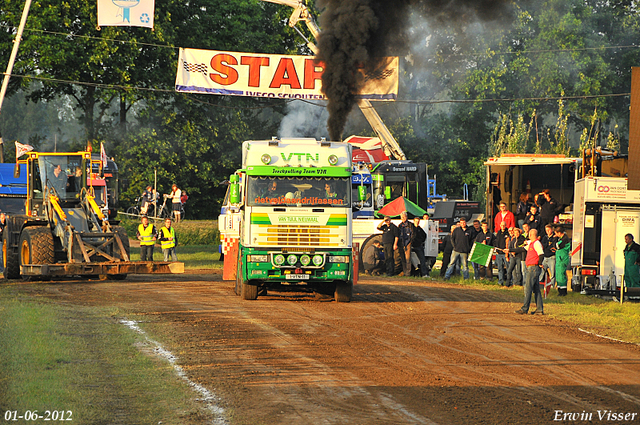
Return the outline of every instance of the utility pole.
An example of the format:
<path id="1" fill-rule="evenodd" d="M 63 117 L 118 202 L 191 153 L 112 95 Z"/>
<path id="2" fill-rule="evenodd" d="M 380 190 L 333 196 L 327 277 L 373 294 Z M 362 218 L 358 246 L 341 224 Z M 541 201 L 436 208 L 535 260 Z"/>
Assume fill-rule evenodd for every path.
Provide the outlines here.
<path id="1" fill-rule="evenodd" d="M 11 75 L 19 47 L 21 41 L 24 28 L 26 24 L 27 19 L 30 8 L 31 0 L 26 0 L 22 15 L 21 21 L 18 29 L 10 57 L 4 77 L 1 89 L 0 90 L 0 112 L 1 110 L 3 101 L 5 96 L 9 81 L 10 75 Z"/>
<path id="2" fill-rule="evenodd" d="M 11 75 L 19 47 L 22 38 L 22 34 L 24 29 L 30 8 L 31 0 L 26 0 L 23 11 L 21 20 L 14 43 L 3 81 L 0 91 L 0 111 L 1 111 L 3 102 L 8 86 L 10 75 Z M 0 134 L 0 162 L 4 162 L 4 154 L 3 150 L 4 146 L 2 137 Z"/>

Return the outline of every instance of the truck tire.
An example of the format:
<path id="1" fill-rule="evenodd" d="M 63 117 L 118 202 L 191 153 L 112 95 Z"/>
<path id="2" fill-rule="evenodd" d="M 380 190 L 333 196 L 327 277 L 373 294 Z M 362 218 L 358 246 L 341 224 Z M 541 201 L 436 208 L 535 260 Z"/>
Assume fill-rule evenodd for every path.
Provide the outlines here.
<path id="1" fill-rule="evenodd" d="M 7 226 L 3 232 L 3 244 L 2 248 L 3 256 L 3 267 L 4 265 L 3 275 L 5 279 L 18 279 L 20 275 L 19 261 L 18 256 L 14 249 L 8 246 L 9 241 L 8 240 L 9 227 Z"/>
<path id="2" fill-rule="evenodd" d="M 334 294 L 335 301 L 340 302 L 347 303 L 351 301 L 353 289 L 353 282 L 351 281 L 346 282 L 340 281 L 341 282 L 336 282 L 336 286 Z"/>
<path id="3" fill-rule="evenodd" d="M 120 239 L 122 243 L 126 253 L 129 258 L 130 252 L 130 245 L 128 236 L 125 228 L 121 226 L 113 226 L 112 229 L 116 236 Z M 127 274 L 116 274 L 114 275 L 110 275 L 109 277 L 114 280 L 124 280 L 127 276 Z M 119 246 L 116 245 L 114 248 L 115 254 L 119 255 L 122 260 L 122 257 L 120 254 Z"/>
<path id="4" fill-rule="evenodd" d="M 236 293 L 241 296 L 242 299 L 247 300 L 256 300 L 258 296 L 258 287 L 254 285 L 248 285 L 244 279 L 242 273 L 243 266 L 242 265 L 242 260 L 240 250 L 239 250 L 236 274 Z"/>
<path id="5" fill-rule="evenodd" d="M 363 259 L 365 251 L 376 241 L 382 242 L 382 234 L 375 234 L 368 237 L 363 243 L 359 251 L 359 271 L 364 273 L 364 263 Z"/>
<path id="6" fill-rule="evenodd" d="M 51 264 L 55 262 L 55 257 L 53 237 L 51 231 L 48 227 L 27 227 L 21 233 L 18 258 L 20 266 L 27 264 Z"/>

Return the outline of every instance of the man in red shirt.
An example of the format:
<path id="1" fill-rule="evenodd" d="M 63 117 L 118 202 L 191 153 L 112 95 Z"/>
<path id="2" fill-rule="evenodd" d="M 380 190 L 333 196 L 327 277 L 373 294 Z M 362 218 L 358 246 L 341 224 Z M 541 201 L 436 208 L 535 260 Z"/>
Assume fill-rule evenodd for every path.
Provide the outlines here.
<path id="1" fill-rule="evenodd" d="M 536 308 L 531 314 L 543 314 L 543 302 L 538 278 L 544 258 L 544 250 L 542 245 L 538 239 L 537 229 L 531 229 L 529 232 L 529 241 L 526 247 L 526 261 L 525 288 L 524 305 L 515 313 L 522 314 L 527 314 L 530 306 L 532 293 L 535 294 Z"/>
<path id="2" fill-rule="evenodd" d="M 515 217 L 513 213 L 507 210 L 507 206 L 504 202 L 500 202 L 499 207 L 499 211 L 496 215 L 494 221 L 494 230 L 500 229 L 500 223 L 504 220 L 506 224 L 506 228 L 516 227 Z"/>

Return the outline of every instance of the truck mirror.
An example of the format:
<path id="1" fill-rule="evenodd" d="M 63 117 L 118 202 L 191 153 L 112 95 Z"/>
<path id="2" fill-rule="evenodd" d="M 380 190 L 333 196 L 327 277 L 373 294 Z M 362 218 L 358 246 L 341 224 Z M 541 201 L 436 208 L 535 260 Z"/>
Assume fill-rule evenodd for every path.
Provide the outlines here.
<path id="1" fill-rule="evenodd" d="M 14 178 L 19 178 L 20 176 L 20 167 L 19 163 L 16 162 L 14 170 Z"/>
<path id="2" fill-rule="evenodd" d="M 240 203 L 240 189 L 238 181 L 239 181 L 239 176 L 236 174 L 230 176 L 230 194 L 229 199 L 231 204 L 236 204 Z"/>
<path id="3" fill-rule="evenodd" d="M 391 188 L 390 186 L 386 186 L 384 190 L 385 199 L 390 199 L 391 197 Z"/>
<path id="4" fill-rule="evenodd" d="M 365 201 L 366 199 L 366 187 L 362 185 L 358 186 L 358 200 L 361 201 Z"/>

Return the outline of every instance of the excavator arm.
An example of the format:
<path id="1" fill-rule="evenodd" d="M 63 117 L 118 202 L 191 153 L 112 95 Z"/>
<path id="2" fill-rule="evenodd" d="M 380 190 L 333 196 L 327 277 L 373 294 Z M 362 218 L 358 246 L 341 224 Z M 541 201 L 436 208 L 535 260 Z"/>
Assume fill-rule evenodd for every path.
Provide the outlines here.
<path id="1" fill-rule="evenodd" d="M 406 156 L 400 146 L 390 132 L 369 100 L 365 99 L 358 99 L 358 105 L 370 125 L 381 141 L 385 152 L 389 157 L 398 160 L 406 160 Z M 261 0 L 268 2 L 288 6 L 295 9 L 289 19 L 289 26 L 297 30 L 300 35 L 304 38 L 309 48 L 317 55 L 319 51 L 318 47 L 311 41 L 307 39 L 301 31 L 296 26 L 299 21 L 303 21 L 316 40 L 317 40 L 321 31 L 313 19 L 307 7 L 302 0 Z"/>

